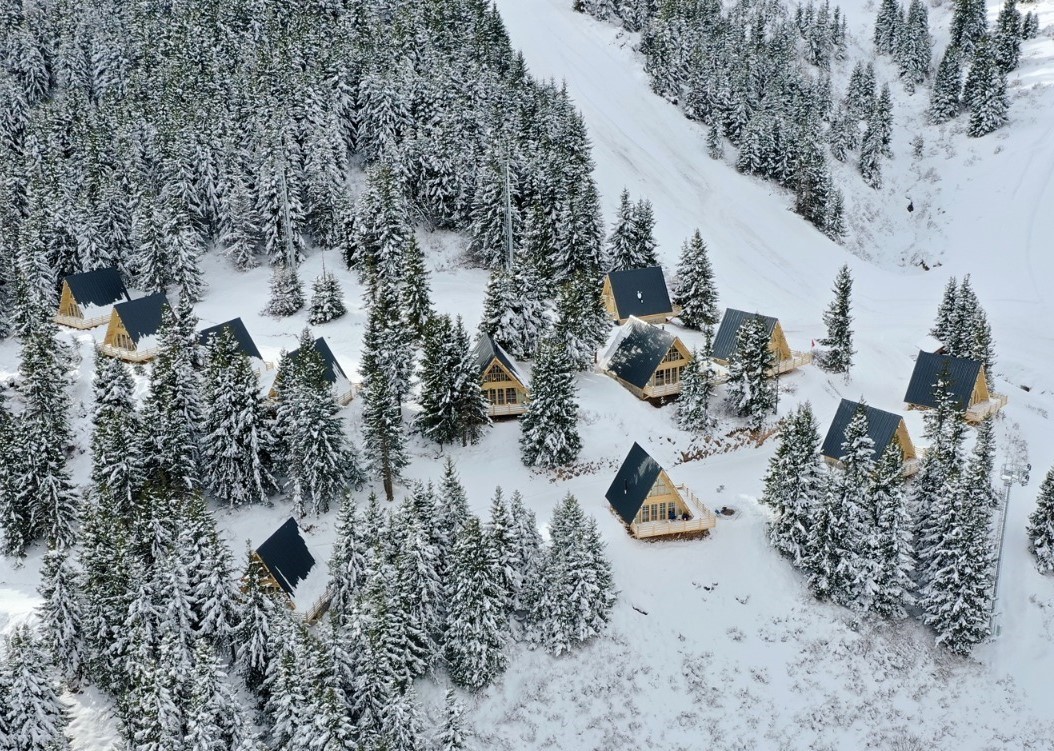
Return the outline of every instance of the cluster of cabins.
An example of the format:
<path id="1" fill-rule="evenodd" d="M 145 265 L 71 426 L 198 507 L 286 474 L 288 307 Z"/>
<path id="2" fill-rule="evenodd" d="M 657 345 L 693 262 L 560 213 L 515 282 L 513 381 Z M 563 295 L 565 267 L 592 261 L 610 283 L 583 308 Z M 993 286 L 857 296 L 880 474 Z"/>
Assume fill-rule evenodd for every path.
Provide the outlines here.
<path id="1" fill-rule="evenodd" d="M 683 373 L 694 357 L 683 341 L 663 325 L 680 312 L 671 300 L 661 267 L 610 272 L 604 279 L 602 294 L 604 306 L 619 329 L 604 354 L 600 369 L 641 400 L 660 403 L 681 393 Z M 108 325 L 100 352 L 133 363 L 147 362 L 157 354 L 157 336 L 166 299 L 161 293 L 131 300 L 116 269 L 103 269 L 65 277 L 56 322 L 80 329 Z M 702 536 L 716 525 L 716 516 L 685 485 L 678 485 L 644 448 L 634 442 L 605 496 L 632 536 L 643 539 Z M 1002 408 L 1007 397 L 989 392 L 983 366 L 978 361 L 948 356 L 939 345 L 920 350 L 904 400 L 910 410 L 936 407 L 935 383 L 945 373 L 952 395 L 967 421 L 977 423 Z M 287 521 L 252 554 L 265 573 L 266 584 L 289 597 L 290 605 L 312 620 L 322 615 L 329 600 L 316 580 L 324 580 L 294 518 Z M 531 386 L 521 366 L 488 335 L 481 335 L 473 353 L 491 418 L 517 417 L 526 411 Z M 730 308 L 725 311 L 712 345 L 712 361 L 719 383 L 727 379 L 727 367 L 736 350 L 742 325 L 754 317 L 763 320 L 775 361 L 770 374 L 773 378 L 813 362 L 811 353 L 792 351 L 778 319 Z M 920 452 L 913 444 L 902 416 L 864 404 L 876 459 L 895 441 L 903 455 L 905 477 L 917 471 Z M 200 331 L 202 345 L 226 327 L 262 376 L 264 392 L 275 398 L 274 365 L 265 361 L 239 317 Z M 838 466 L 847 426 L 861 404 L 842 399 L 820 450 L 827 463 Z M 353 384 L 322 337 L 312 343 L 326 365 L 326 374 L 338 403 L 349 404 L 354 394 Z M 295 361 L 300 350 L 294 350 L 285 356 Z"/>

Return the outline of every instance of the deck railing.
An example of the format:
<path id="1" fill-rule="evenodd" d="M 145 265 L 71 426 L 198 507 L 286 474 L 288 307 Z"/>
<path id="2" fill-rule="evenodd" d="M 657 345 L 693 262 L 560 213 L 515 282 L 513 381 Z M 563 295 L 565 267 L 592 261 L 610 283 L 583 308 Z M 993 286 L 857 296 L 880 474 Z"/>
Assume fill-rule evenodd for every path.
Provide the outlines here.
<path id="1" fill-rule="evenodd" d="M 492 417 L 499 416 L 519 415 L 525 413 L 527 409 L 526 403 L 498 404 L 488 403 L 488 415 Z"/>
<path id="2" fill-rule="evenodd" d="M 98 345 L 99 351 L 103 354 L 131 363 L 143 363 L 153 359 L 157 356 L 159 349 L 156 347 L 146 349 L 128 350 L 103 343 Z"/>
<path id="3" fill-rule="evenodd" d="M 91 329 L 108 323 L 111 317 L 108 313 L 107 315 L 88 318 L 60 315 L 55 315 L 53 318 L 54 322 L 60 325 L 78 329 Z"/>
<path id="4" fill-rule="evenodd" d="M 792 352 L 790 358 L 780 360 L 773 370 L 773 374 L 782 374 L 806 365 L 812 364 L 813 360 L 813 355 L 809 352 Z"/>
<path id="5" fill-rule="evenodd" d="M 967 409 L 965 416 L 966 420 L 970 422 L 980 422 L 989 416 L 994 414 L 1004 407 L 1008 403 L 1008 399 L 1007 395 L 992 392 L 988 400 L 974 405 Z"/>
<path id="6" fill-rule="evenodd" d="M 661 520 L 631 524 L 631 531 L 634 536 L 641 539 L 662 536 L 699 532 L 711 529 L 716 526 L 716 516 L 713 511 L 706 508 L 690 489 L 683 485 L 678 485 L 678 490 L 682 498 L 689 507 L 693 518 L 686 520 L 679 519 L 667 520 Z"/>
<path id="7" fill-rule="evenodd" d="M 646 398 L 655 398 L 673 395 L 680 394 L 682 390 L 682 383 L 680 381 L 673 383 L 669 383 L 661 385 L 649 385 L 644 388 L 643 392 Z"/>
<path id="8" fill-rule="evenodd" d="M 304 613 L 303 617 L 308 624 L 312 624 L 322 617 L 328 609 L 331 603 L 334 592 L 328 587 L 321 597 Z"/>

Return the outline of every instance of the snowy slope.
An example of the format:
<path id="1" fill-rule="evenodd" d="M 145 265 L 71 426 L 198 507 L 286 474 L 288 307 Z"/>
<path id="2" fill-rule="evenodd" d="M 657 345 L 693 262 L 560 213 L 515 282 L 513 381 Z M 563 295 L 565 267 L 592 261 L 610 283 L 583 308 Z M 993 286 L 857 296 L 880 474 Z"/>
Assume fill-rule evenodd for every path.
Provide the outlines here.
<path id="1" fill-rule="evenodd" d="M 965 662 L 932 648 L 930 634 L 915 624 L 855 623 L 845 610 L 813 601 L 794 572 L 765 541 L 766 512 L 755 501 L 774 443 L 684 463 L 683 454 L 697 444 L 673 425 L 672 409 L 648 407 L 602 374 L 586 373 L 579 380 L 584 451 L 577 474 L 561 479 L 525 470 L 518 460 L 516 423 L 498 423 L 478 446 L 451 448 L 475 510 L 484 513 L 495 486 L 520 489 L 543 525 L 562 496 L 571 491 L 597 519 L 608 544 L 621 594 L 609 637 L 560 660 L 517 646 L 505 680 L 476 699 L 467 696 L 480 749 L 664 749 L 1054 748 L 1054 699 L 1048 689 L 1054 658 L 1054 580 L 1038 577 L 1024 547 L 1024 523 L 1043 472 L 1054 459 L 1050 318 L 1051 240 L 1054 235 L 1054 65 L 1050 37 L 1027 43 L 1009 129 L 979 141 L 965 139 L 960 126 L 925 130 L 926 156 L 911 163 L 908 146 L 926 102 L 922 91 L 909 101 L 897 90 L 896 167 L 889 168 L 887 189 L 872 197 L 853 190 L 850 205 L 856 234 L 847 248 L 832 243 L 790 211 L 788 195 L 705 157 L 702 130 L 650 91 L 638 57 L 615 28 L 569 12 L 570 0 L 497 0 L 512 39 L 535 75 L 565 80 L 589 127 L 605 214 L 610 219 L 622 187 L 653 200 L 662 261 L 672 269 L 681 243 L 697 226 L 710 246 L 723 304 L 779 317 L 794 348 L 805 349 L 822 334 L 821 316 L 837 266 L 847 262 L 854 272 L 858 361 L 849 382 L 809 368 L 781 379 L 780 412 L 810 399 L 824 430 L 842 395 L 900 412 L 916 343 L 927 333 L 948 274 L 971 273 L 997 340 L 999 386 L 1012 400 L 999 424 L 1000 440 L 1020 435 L 1035 466 L 1030 487 L 1013 491 L 999 601 L 1001 635 Z M 632 441 L 638 441 L 706 503 L 738 509 L 707 541 L 648 544 L 629 539 L 602 497 Z M 210 286 L 197 311 L 205 326 L 240 315 L 268 361 L 293 346 L 307 316 L 278 321 L 259 315 L 267 296 L 267 269 L 237 275 L 219 258 L 205 265 Z M 485 274 L 457 267 L 461 238 L 423 233 L 437 309 L 464 315 L 470 329 L 479 321 Z M 365 317 L 362 289 L 332 253 L 325 261 L 343 283 L 349 316 L 318 328 L 350 375 L 358 368 Z M 36 550 L 19 569 L 0 558 L 0 623 L 27 615 L 35 600 L 40 554 Z M 263 541 L 290 513 L 281 500 L 272 508 L 219 513 L 234 551 Z M 96 750 L 111 746 L 105 700 L 91 694 L 73 698 L 75 747 Z M 443 457 L 433 445 L 415 441 L 409 479 L 437 478 Z M 73 396 L 80 402 L 90 400 L 91 340 L 100 331 L 72 335 L 83 355 Z M 333 539 L 332 515 L 310 522 L 308 545 L 325 558 Z M 848 10 L 853 32 L 863 40 L 874 9 L 856 0 Z M 17 345 L 0 342 L 0 377 L 16 370 Z M 315 253 L 301 272 L 306 283 L 320 271 L 323 259 Z M 914 256 L 943 264 L 933 272 L 900 263 Z M 353 435 L 359 435 L 359 406 L 344 411 Z M 930 22 L 946 27 L 949 9 L 937 8 Z M 1047 24 L 1054 22 L 1054 1 L 1039 5 Z M 435 704 L 440 687 L 425 685 L 421 695 Z M 911 412 L 908 429 L 918 436 L 922 418 Z M 909 195 L 918 210 L 909 216 L 904 209 Z M 74 465 L 83 478 L 85 456 Z"/>

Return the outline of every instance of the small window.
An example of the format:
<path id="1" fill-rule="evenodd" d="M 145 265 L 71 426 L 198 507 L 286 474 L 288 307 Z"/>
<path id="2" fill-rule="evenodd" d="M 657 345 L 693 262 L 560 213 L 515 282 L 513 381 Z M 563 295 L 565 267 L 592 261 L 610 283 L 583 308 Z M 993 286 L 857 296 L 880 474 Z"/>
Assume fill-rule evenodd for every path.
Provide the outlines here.
<path id="1" fill-rule="evenodd" d="M 518 400 L 517 399 L 517 393 L 515 388 L 506 388 L 505 391 L 505 397 L 506 403 L 511 404 L 516 404 Z"/>

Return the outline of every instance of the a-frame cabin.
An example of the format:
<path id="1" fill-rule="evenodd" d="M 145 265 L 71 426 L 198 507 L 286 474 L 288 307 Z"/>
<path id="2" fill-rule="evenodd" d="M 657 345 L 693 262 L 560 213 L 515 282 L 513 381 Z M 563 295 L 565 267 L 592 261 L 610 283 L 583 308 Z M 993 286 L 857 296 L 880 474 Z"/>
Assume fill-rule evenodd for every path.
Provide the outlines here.
<path id="1" fill-rule="evenodd" d="M 520 416 L 526 411 L 529 392 L 529 382 L 513 358 L 487 334 L 482 334 L 475 347 L 473 354 L 477 366 L 483 392 L 488 401 L 488 415 L 491 417 Z"/>
<path id="2" fill-rule="evenodd" d="M 676 315 L 677 311 L 671 301 L 663 272 L 660 266 L 637 269 L 630 269 L 610 272 L 606 275 L 603 283 L 602 296 L 603 303 L 608 313 L 615 322 L 621 325 L 631 317 L 654 323 L 661 323 Z"/>
<path id="3" fill-rule="evenodd" d="M 989 391 L 983 364 L 976 360 L 920 351 L 904 399 L 910 408 L 919 409 L 936 408 L 936 384 L 943 373 L 947 375 L 950 394 L 968 422 L 977 423 L 998 412 L 1007 402 L 1007 396 Z"/>
<path id="4" fill-rule="evenodd" d="M 639 444 L 634 443 L 606 493 L 606 499 L 632 536 L 639 539 L 684 535 L 689 536 L 703 535 L 716 525 L 716 515 L 702 504 L 687 487 L 675 485 L 662 467 Z"/>
<path id="5" fill-rule="evenodd" d="M 107 324 L 110 320 L 115 304 L 131 300 L 117 268 L 110 267 L 66 276 L 62 282 L 58 309 L 54 319 L 57 324 L 79 329 L 88 329 Z"/>
<path id="6" fill-rule="evenodd" d="M 904 463 L 904 475 L 909 476 L 918 471 L 918 452 L 911 439 L 902 416 L 853 401 L 842 399 L 821 447 L 821 454 L 827 463 L 833 466 L 841 466 L 842 447 L 845 441 L 845 431 L 859 408 L 863 407 L 866 413 L 868 429 L 868 435 L 874 443 L 874 460 L 878 461 L 890 445 L 895 444 L 899 447 Z"/>
<path id="7" fill-rule="evenodd" d="M 327 343 L 323 337 L 316 338 L 312 345 L 321 357 L 325 368 L 324 377 L 331 386 L 334 397 L 340 406 L 345 406 L 353 400 L 355 389 Z M 274 378 L 269 384 L 265 381 L 265 389 L 268 396 L 272 400 L 277 399 L 280 383 L 280 379 Z M 284 362 L 291 364 L 295 363 L 301 354 L 299 348 L 284 354 Z M 274 376 L 279 376 L 283 369 L 280 364 Z"/>
<path id="8" fill-rule="evenodd" d="M 812 362 L 812 353 L 798 352 L 791 350 L 782 327 L 777 318 L 727 308 L 723 316 L 712 346 L 713 358 L 715 362 L 727 367 L 732 356 L 738 348 L 740 330 L 744 323 L 753 318 L 760 318 L 764 323 L 769 339 L 769 347 L 777 360 L 769 376 L 785 373 Z"/>
<path id="9" fill-rule="evenodd" d="M 170 306 L 165 293 L 159 293 L 116 304 L 112 312 L 104 340 L 98 349 L 104 354 L 132 363 L 142 363 L 151 360 L 158 354 L 158 334 L 160 330 L 163 310 Z"/>
<path id="10" fill-rule="evenodd" d="M 295 519 L 290 518 L 250 555 L 254 561 L 262 567 L 264 586 L 274 593 L 283 596 L 290 608 L 300 614 L 310 623 L 322 616 L 329 605 L 331 594 L 327 589 L 328 579 L 325 566 L 317 564 L 316 560 L 309 550 Z"/>
<path id="11" fill-rule="evenodd" d="M 692 361 L 692 354 L 680 339 L 662 328 L 632 317 L 619 330 L 605 354 L 602 364 L 603 370 L 639 398 L 647 400 L 658 399 L 681 394 L 683 369 Z"/>
<path id="12" fill-rule="evenodd" d="M 272 363 L 265 362 L 259 350 L 240 317 L 200 330 L 198 337 L 199 345 L 203 348 L 207 348 L 212 340 L 225 330 L 229 330 L 233 336 L 239 350 L 248 357 L 254 370 L 261 373 L 274 367 Z"/>

